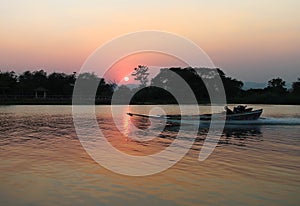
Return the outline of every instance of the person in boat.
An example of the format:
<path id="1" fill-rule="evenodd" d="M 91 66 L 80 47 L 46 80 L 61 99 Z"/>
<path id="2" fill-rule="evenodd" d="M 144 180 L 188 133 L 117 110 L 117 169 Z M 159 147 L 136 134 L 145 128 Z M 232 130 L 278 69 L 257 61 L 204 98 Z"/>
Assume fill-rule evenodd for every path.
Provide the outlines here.
<path id="1" fill-rule="evenodd" d="M 236 114 L 245 112 L 253 110 L 251 109 L 253 108 L 246 109 L 247 106 L 239 105 L 236 107 L 234 107 L 233 111 L 226 106 L 224 108 L 226 112 L 227 115 L 230 114 L 228 115 L 232 114 Z"/>
<path id="2" fill-rule="evenodd" d="M 246 106 L 240 105 L 239 104 L 236 108 L 235 106 L 233 112 L 236 113 L 242 113 L 246 111 Z"/>
<path id="3" fill-rule="evenodd" d="M 232 114 L 234 114 L 234 112 L 226 106 L 224 108 L 226 112 L 227 115 Z"/>

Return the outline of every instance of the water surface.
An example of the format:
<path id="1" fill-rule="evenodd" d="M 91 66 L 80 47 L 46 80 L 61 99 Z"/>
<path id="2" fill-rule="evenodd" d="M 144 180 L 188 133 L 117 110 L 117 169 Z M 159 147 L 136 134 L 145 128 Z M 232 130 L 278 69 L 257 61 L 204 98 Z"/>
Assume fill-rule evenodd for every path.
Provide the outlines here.
<path id="1" fill-rule="evenodd" d="M 266 118 L 259 124 L 227 125 L 215 150 L 209 158 L 202 162 L 198 161 L 199 152 L 206 137 L 207 127 L 200 127 L 198 134 L 192 147 L 184 158 L 172 167 L 162 173 L 143 177 L 132 177 L 116 174 L 104 168 L 98 164 L 86 153 L 77 137 L 72 118 L 72 106 L 0 106 L 0 182 L 0 205 L 155 205 L 299 205 L 300 177 L 300 106 L 251 105 L 254 107 L 264 109 L 263 117 Z M 180 128 L 176 126 L 168 125 L 161 132 L 159 127 L 149 132 L 149 120 L 133 119 L 125 115 L 126 111 L 146 113 L 155 106 L 116 106 L 120 113 L 116 120 L 111 119 L 110 106 L 96 106 L 96 112 L 99 126 L 111 144 L 121 151 L 134 155 L 146 155 L 158 152 L 171 144 Z M 149 136 L 150 141 L 141 141 L 125 136 L 133 133 L 128 127 L 129 120 L 141 129 L 138 134 L 142 138 Z M 167 113 L 174 114 L 179 112 L 177 106 L 160 106 Z M 194 141 L 187 130 L 182 138 L 186 141 Z M 200 111 L 204 113 L 210 111 L 209 107 L 201 106 Z"/>

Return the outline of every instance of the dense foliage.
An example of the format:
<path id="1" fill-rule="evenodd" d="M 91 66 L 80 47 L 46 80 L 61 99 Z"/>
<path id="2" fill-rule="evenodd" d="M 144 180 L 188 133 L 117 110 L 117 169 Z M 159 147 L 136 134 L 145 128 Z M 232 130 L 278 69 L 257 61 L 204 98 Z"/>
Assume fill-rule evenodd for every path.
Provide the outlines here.
<path id="1" fill-rule="evenodd" d="M 8 72 L 0 72 L 0 103 L 6 103 L 10 104 L 10 100 L 14 99 L 13 103 L 36 103 L 36 95 L 37 91 L 47 91 L 47 96 L 44 101 L 52 99 L 54 104 L 61 104 L 56 99 L 63 99 L 68 100 L 64 103 L 71 103 L 71 99 L 75 82 L 79 78 L 85 81 L 97 81 L 98 87 L 96 95 L 96 103 L 110 103 L 111 96 L 115 94 L 120 103 L 125 96 L 132 96 L 131 104 L 171 104 L 176 103 L 176 99 L 172 95 L 172 89 L 181 90 L 178 86 L 178 77 L 184 80 L 194 93 L 198 103 L 209 103 L 208 89 L 214 88 L 217 93 L 219 90 L 215 84 L 216 78 L 220 78 L 223 84 L 228 102 L 233 103 L 268 103 L 291 104 L 300 104 L 300 78 L 292 84 L 292 90 L 287 90 L 284 79 L 279 78 L 275 78 L 268 81 L 268 87 L 261 89 L 256 89 L 242 90 L 243 82 L 227 76 L 221 69 L 199 68 L 162 68 L 158 74 L 153 79 L 149 80 L 148 66 L 139 66 L 134 69 L 132 76 L 141 84 L 137 88 L 131 89 L 124 85 L 117 86 L 115 83 L 107 83 L 104 78 L 100 78 L 93 73 L 86 73 L 78 75 L 75 72 L 71 74 L 57 73 L 56 72 L 49 74 L 42 70 L 36 71 L 26 71 L 19 75 L 12 71 Z M 34 101 L 24 102 L 23 99 L 33 99 Z"/>
<path id="2" fill-rule="evenodd" d="M 115 88 L 115 84 L 111 83 L 106 83 L 104 79 L 98 77 L 92 73 L 84 73 L 77 76 L 75 72 L 73 74 L 57 73 L 55 72 L 48 75 L 45 71 L 41 70 L 37 71 L 26 71 L 19 75 L 16 75 L 15 72 L 0 72 L 0 89 L 1 93 L 0 96 L 2 99 L 7 98 L 16 98 L 20 99 L 25 98 L 36 98 L 36 91 L 47 91 L 47 98 L 70 98 L 72 95 L 75 82 L 77 78 L 85 79 L 86 81 L 90 81 L 94 80 L 99 82 L 97 93 L 98 96 L 111 96 Z"/>

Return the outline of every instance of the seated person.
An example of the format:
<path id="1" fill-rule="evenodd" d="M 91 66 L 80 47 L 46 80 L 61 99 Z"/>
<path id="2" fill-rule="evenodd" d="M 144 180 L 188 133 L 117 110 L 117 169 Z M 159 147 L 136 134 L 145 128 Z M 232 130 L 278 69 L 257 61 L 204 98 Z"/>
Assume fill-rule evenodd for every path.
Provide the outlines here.
<path id="1" fill-rule="evenodd" d="M 233 112 L 236 113 L 240 113 L 245 112 L 246 106 L 240 105 L 239 104 L 236 108 L 235 106 Z"/>
<path id="2" fill-rule="evenodd" d="M 226 114 L 233 114 L 235 113 L 226 106 L 224 108 L 226 112 Z"/>

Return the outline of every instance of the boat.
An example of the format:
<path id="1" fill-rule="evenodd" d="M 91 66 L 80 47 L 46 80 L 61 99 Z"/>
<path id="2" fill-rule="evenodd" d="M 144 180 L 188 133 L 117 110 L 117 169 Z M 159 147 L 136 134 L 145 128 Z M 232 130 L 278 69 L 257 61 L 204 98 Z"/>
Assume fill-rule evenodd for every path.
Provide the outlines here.
<path id="1" fill-rule="evenodd" d="M 225 111 L 221 113 L 215 114 L 217 116 L 214 118 L 218 119 L 233 120 L 257 120 L 261 115 L 263 111 L 263 109 L 252 110 L 254 109 L 252 108 L 247 108 L 247 106 L 239 105 L 236 108 L 235 106 L 233 110 L 230 109 L 226 106 L 224 107 Z M 200 115 L 200 120 L 211 120 L 212 114 L 203 114 L 205 115 Z"/>
<path id="2" fill-rule="evenodd" d="M 133 113 L 126 113 L 130 116 L 142 117 L 146 118 L 159 119 L 163 119 L 169 122 L 178 123 L 193 123 L 198 121 L 205 122 L 213 120 L 239 121 L 254 120 L 255 120 L 259 119 L 263 111 L 263 109 L 252 110 L 254 109 L 252 108 L 245 108 L 248 106 L 239 105 L 232 110 L 225 106 L 225 111 L 220 113 L 213 114 L 191 115 L 149 115 Z"/>

